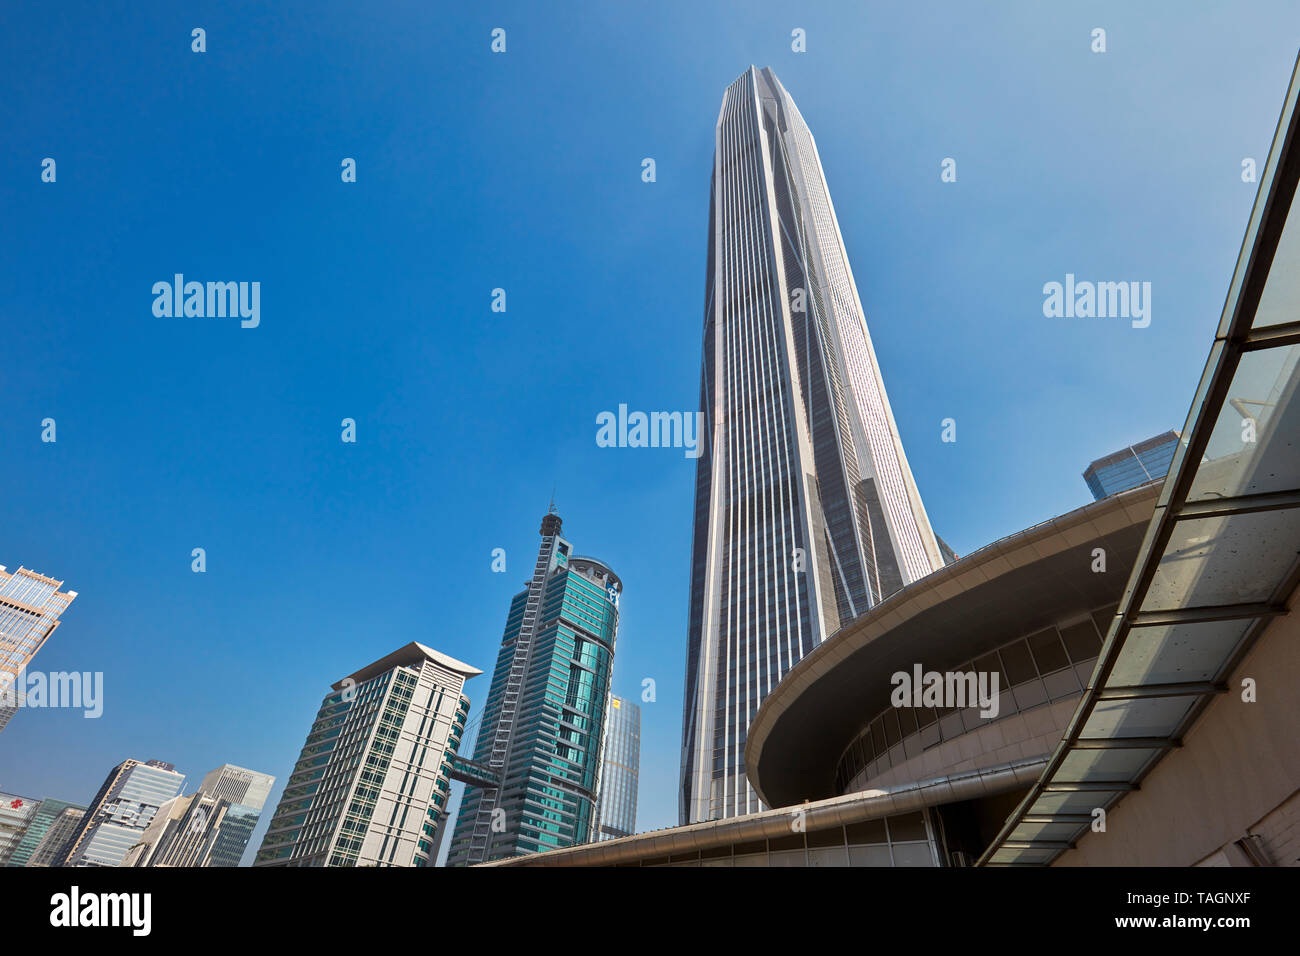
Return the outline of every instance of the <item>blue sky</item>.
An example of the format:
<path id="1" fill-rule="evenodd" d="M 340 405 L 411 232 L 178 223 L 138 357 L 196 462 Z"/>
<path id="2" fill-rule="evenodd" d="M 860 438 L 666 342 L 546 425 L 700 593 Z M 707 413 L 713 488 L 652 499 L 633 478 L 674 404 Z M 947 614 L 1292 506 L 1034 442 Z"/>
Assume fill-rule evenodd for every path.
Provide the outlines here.
<path id="1" fill-rule="evenodd" d="M 580 4 L 296 4 L 292 10 L 237 3 L 40 4 L 11 1 L 0 16 L 0 223 L 0 564 L 34 568 L 81 592 L 34 667 L 105 673 L 105 713 L 92 721 L 73 711 L 22 711 L 0 737 L 0 789 L 88 802 L 110 767 L 126 757 L 168 759 L 195 782 L 225 761 L 286 778 L 327 685 L 412 639 L 490 669 L 511 597 L 528 571 L 552 487 L 570 541 L 612 565 L 626 582 L 614 689 L 632 697 L 652 677 L 658 700 L 644 705 L 640 829 L 675 823 L 693 466 L 680 450 L 597 448 L 595 415 L 613 409 L 686 410 L 696 407 L 712 133 L 723 89 L 750 64 L 773 66 L 815 134 L 905 448 L 935 528 L 960 554 L 1087 502 L 1081 471 L 1092 458 L 1182 423 L 1213 334 L 1256 187 L 1240 180 L 1242 158 L 1264 161 L 1300 37 L 1300 8 L 1287 3 L 1048 4 Z M 1152 323 L 1044 318 L 1042 286 L 1065 277 L 1152 282 Z M 151 286 L 179 272 L 199 281 L 260 281 L 261 322 L 153 317 Z M 489 52 L 491 28 L 507 29 L 507 53 Z M 207 53 L 190 52 L 191 28 L 207 29 Z M 358 182 L 340 182 L 342 158 L 357 159 Z M 1107 29 L 1107 53 L 1090 52 L 1092 28 Z M 957 183 L 939 182 L 944 157 L 957 159 Z M 192 548 L 206 548 L 207 573 L 190 572 Z M 344 417 L 357 420 L 357 444 L 339 441 Z M 57 444 L 40 442 L 43 418 L 57 420 Z M 506 549 L 508 573 L 491 573 L 491 551 Z M 939 441 L 945 417 L 957 419 L 957 443 Z M 57 160 L 57 182 L 41 183 L 42 158 Z M 807 30 L 807 53 L 791 52 L 793 28 Z M 656 159 L 657 182 L 641 182 L 642 158 Z M 507 290 L 507 312 L 490 311 L 496 287 Z M 488 676 L 467 688 L 480 704 Z"/>

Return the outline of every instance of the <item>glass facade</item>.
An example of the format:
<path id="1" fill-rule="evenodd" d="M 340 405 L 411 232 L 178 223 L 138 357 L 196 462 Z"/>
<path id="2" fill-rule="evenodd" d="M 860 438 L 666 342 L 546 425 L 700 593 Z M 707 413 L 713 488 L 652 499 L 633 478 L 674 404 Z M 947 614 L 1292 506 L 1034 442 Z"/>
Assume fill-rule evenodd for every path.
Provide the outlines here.
<path id="1" fill-rule="evenodd" d="M 238 866 L 274 782 L 274 777 L 228 764 L 209 772 L 195 793 L 185 798 L 186 806 L 174 819 L 169 821 L 152 846 L 145 849 L 136 865 L 175 867 Z"/>
<path id="2" fill-rule="evenodd" d="M 44 835 L 35 845 L 25 866 L 32 867 L 47 867 L 56 865 L 57 861 L 62 858 L 62 849 L 78 829 L 85 815 L 85 809 L 68 805 L 54 817 Z"/>
<path id="3" fill-rule="evenodd" d="M 0 565 L 0 732 L 4 729 L 20 705 L 23 688 L 18 686 L 19 674 L 58 626 L 60 616 L 77 595 L 75 591 L 59 592 L 62 583 L 22 567 L 11 575 Z"/>
<path id="4" fill-rule="evenodd" d="M 700 403 L 709 436 L 697 461 L 679 806 L 682 824 L 758 812 L 762 807 L 747 778 L 743 755 L 749 724 L 764 699 L 796 662 L 848 620 L 945 563 L 905 457 L 813 138 L 797 107 L 770 69 L 751 69 L 727 88 L 718 120 L 710 204 Z"/>
<path id="5" fill-rule="evenodd" d="M 1168 473 L 1179 439 L 1178 432 L 1170 431 L 1119 451 L 1093 462 L 1084 472 L 1084 478 L 1096 501 L 1155 480 L 1162 480 Z"/>
<path id="6" fill-rule="evenodd" d="M 13 847 L 6 860 L 0 855 L 3 865 L 11 867 L 22 867 L 27 865 L 34 852 L 64 810 L 70 808 L 76 811 L 85 811 L 84 807 L 53 799 L 48 798 L 37 803 L 30 819 L 17 842 Z M 14 798 L 0 795 L 0 813 L 6 807 L 10 807 Z"/>
<path id="7" fill-rule="evenodd" d="M 561 521 L 553 512 L 543 519 L 542 542 L 529 586 L 512 600 L 473 759 L 499 776 L 501 786 L 466 786 L 448 856 L 448 866 L 468 865 L 589 842 L 596 832 L 595 804 L 618 623 L 618 599 L 623 585 L 613 571 L 599 561 L 574 555 L 570 543 L 560 537 Z"/>
<path id="8" fill-rule="evenodd" d="M 252 834 L 260 818 L 262 808 L 240 804 L 219 807 L 218 813 L 213 815 L 217 821 L 210 851 L 199 859 L 205 861 L 199 865 L 218 867 L 235 867 L 239 865 Z"/>
<path id="9" fill-rule="evenodd" d="M 640 728 L 640 708 L 635 702 L 616 696 L 611 696 L 609 718 L 598 802 L 598 840 L 605 840 L 627 836 L 636 832 L 636 814 L 639 776 Z"/>
<path id="10" fill-rule="evenodd" d="M 463 732 L 470 701 L 462 693 L 464 681 L 480 672 L 415 642 L 340 682 L 325 697 L 256 856 L 254 866 L 428 866 L 433 864 L 435 841 L 449 791 L 451 762 Z"/>
<path id="11" fill-rule="evenodd" d="M 63 850 L 60 865 L 79 867 L 118 867 L 130 849 L 137 844 L 161 807 L 179 793 L 185 778 L 171 764 L 153 760 L 144 763 L 128 760 L 113 770 L 85 814 L 78 831 Z"/>

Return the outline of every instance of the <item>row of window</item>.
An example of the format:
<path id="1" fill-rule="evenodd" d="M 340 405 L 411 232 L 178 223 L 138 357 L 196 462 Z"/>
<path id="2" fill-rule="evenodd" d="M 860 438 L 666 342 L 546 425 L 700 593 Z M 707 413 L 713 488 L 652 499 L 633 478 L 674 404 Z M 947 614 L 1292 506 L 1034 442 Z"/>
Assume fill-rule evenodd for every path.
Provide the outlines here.
<path id="1" fill-rule="evenodd" d="M 950 669 L 956 673 L 997 674 L 999 692 L 997 717 L 982 718 L 978 709 L 890 707 L 878 714 L 844 751 L 836 767 L 836 792 L 846 792 L 865 769 L 868 779 L 940 743 L 976 729 L 989 722 L 1052 701 L 1079 694 L 1083 690 L 1116 607 L 1112 606 L 1093 611 L 1090 617 L 1061 628 L 1050 627 L 1008 643 L 976 659 Z"/>

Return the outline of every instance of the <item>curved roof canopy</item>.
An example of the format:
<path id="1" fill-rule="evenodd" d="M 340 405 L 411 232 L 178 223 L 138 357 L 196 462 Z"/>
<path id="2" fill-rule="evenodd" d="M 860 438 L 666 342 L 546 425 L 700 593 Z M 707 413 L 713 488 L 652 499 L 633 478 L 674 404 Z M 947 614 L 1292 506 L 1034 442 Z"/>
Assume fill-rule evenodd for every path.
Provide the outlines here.
<path id="1" fill-rule="evenodd" d="M 1159 490 L 1156 482 L 1090 504 L 984 547 L 902 589 L 846 625 L 802 659 L 765 700 L 748 731 L 745 759 L 750 781 L 767 807 L 780 807 L 836 795 L 834 777 L 839 756 L 867 721 L 890 704 L 891 675 L 920 663 L 928 670 L 954 667 L 1015 638 L 1098 607 L 1118 603 L 1127 574 L 1137 554 Z M 1093 548 L 1105 548 L 1108 573 L 1092 573 Z"/>

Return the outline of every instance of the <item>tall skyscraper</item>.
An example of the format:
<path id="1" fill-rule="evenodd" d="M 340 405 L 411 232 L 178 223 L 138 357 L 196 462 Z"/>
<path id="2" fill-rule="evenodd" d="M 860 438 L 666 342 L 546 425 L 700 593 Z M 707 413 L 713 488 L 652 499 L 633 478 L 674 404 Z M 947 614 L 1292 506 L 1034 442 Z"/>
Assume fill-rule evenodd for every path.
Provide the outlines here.
<path id="1" fill-rule="evenodd" d="M 24 690 L 19 684 L 19 676 L 34 656 L 58 627 L 60 615 L 77 596 L 76 591 L 60 592 L 61 582 L 24 568 L 10 574 L 0 565 L 0 732 L 4 729 L 21 703 Z"/>
<path id="2" fill-rule="evenodd" d="M 226 764 L 208 773 L 194 794 L 176 798 L 158 814 L 139 844 L 128 855 L 123 865 L 163 867 L 234 867 L 238 865 L 276 778 L 269 775 Z"/>
<path id="3" fill-rule="evenodd" d="M 9 867 L 26 867 L 34 852 L 64 810 L 69 808 L 82 813 L 86 808 L 55 799 L 47 798 L 37 804 L 24 832 L 3 864 Z"/>
<path id="4" fill-rule="evenodd" d="M 623 583 L 609 567 L 597 560 L 573 555 L 570 543 L 561 537 L 561 518 L 552 511 L 543 517 L 540 531 L 542 538 L 531 580 L 512 600 L 476 744 L 475 761 L 496 777 L 500 785 L 466 787 L 448 856 L 448 866 L 472 864 L 588 842 L 595 832 L 595 808 L 605 716 L 618 624 L 618 602 Z"/>
<path id="5" fill-rule="evenodd" d="M 1166 478 L 1179 441 L 1179 433 L 1171 430 L 1093 461 L 1083 474 L 1095 501 L 1158 479 Z"/>
<path id="6" fill-rule="evenodd" d="M 883 383 L 815 143 L 795 104 L 770 70 L 750 68 L 725 91 L 716 127 L 709 224 L 700 401 L 708 438 L 697 462 L 679 813 L 683 824 L 762 810 L 746 778 L 743 756 L 747 729 L 764 697 L 801 657 L 851 619 L 900 588 L 943 566 L 943 558 L 909 467 Z"/>
<path id="7" fill-rule="evenodd" d="M 598 801 L 598 840 L 614 839 L 635 833 L 639 774 L 640 728 L 640 708 L 631 700 L 611 695 L 608 726 L 605 737 L 605 745 Z"/>
<path id="8" fill-rule="evenodd" d="M 482 671 L 414 641 L 332 685 L 322 703 L 254 861 L 254 866 L 430 866 L 435 860 L 438 825 L 449 793 L 451 763 L 461 740 L 470 703 L 462 691 L 466 681 Z"/>
<path id="9" fill-rule="evenodd" d="M 154 760 L 145 762 L 129 759 L 113 769 L 108 776 L 73 834 L 62 849 L 54 865 L 80 867 L 117 867 L 153 821 L 160 808 L 179 793 L 185 778 L 170 763 Z"/>

